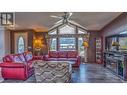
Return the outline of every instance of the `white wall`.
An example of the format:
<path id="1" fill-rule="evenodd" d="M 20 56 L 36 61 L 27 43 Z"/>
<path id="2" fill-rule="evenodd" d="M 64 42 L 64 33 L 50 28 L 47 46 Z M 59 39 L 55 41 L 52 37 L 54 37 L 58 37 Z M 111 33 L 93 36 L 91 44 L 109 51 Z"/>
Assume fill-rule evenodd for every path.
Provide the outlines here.
<path id="1" fill-rule="evenodd" d="M 6 30 L 2 27 L 0 27 L 0 62 L 2 62 L 2 59 L 5 54 L 5 42 L 4 41 L 5 37 L 4 33 L 5 35 L 4 30 Z M 1 76 L 1 67 L 0 70 L 0 80 L 2 83 L 3 79 Z"/>
<path id="2" fill-rule="evenodd" d="M 7 54 L 11 53 L 10 52 L 10 34 L 8 30 L 7 32 L 5 28 L 0 26 L 0 60 L 1 62 L 1 58 Z"/>
<path id="3" fill-rule="evenodd" d="M 5 54 L 5 32 L 4 34 L 5 30 L 4 32 L 5 29 L 2 27 L 0 27 L 0 57 L 3 57 Z"/>

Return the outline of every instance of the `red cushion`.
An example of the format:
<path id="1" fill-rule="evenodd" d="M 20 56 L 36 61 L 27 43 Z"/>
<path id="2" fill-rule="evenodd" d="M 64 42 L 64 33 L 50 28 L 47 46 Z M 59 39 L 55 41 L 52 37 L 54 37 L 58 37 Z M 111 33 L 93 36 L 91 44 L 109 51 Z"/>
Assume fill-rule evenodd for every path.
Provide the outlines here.
<path id="1" fill-rule="evenodd" d="M 67 58 L 67 51 L 60 51 L 58 52 L 59 54 L 59 58 Z"/>
<path id="2" fill-rule="evenodd" d="M 3 57 L 3 62 L 12 62 L 13 60 L 13 55 L 12 54 L 8 54 L 10 55 L 5 55 L 7 56 Z"/>
<path id="3" fill-rule="evenodd" d="M 77 51 L 68 51 L 68 58 L 76 58 L 78 54 Z"/>
<path id="4" fill-rule="evenodd" d="M 49 57 L 52 58 L 58 58 L 58 52 L 56 51 L 50 51 L 49 53 Z"/>

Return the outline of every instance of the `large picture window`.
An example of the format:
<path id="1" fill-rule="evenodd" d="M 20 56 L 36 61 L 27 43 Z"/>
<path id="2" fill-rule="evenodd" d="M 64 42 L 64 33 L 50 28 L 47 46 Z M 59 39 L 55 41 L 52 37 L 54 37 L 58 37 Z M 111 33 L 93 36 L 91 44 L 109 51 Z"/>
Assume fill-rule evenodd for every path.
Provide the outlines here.
<path id="1" fill-rule="evenodd" d="M 66 38 L 61 37 L 60 39 L 59 37 L 59 46 L 60 44 L 59 50 L 63 51 L 72 50 L 76 50 L 76 39 L 74 38 L 68 38 L 70 37 Z"/>

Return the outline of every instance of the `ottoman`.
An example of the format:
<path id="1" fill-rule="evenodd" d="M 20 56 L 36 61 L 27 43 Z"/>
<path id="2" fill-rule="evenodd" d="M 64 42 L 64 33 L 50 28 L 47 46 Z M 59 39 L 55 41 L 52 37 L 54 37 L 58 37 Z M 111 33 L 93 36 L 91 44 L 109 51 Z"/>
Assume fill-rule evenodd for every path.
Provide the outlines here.
<path id="1" fill-rule="evenodd" d="M 69 83 L 71 80 L 71 71 L 72 73 L 71 66 L 72 68 L 71 64 L 67 63 L 69 62 L 59 61 L 48 61 L 36 60 L 38 61 L 34 61 L 35 74 L 36 82 L 39 83 Z"/>

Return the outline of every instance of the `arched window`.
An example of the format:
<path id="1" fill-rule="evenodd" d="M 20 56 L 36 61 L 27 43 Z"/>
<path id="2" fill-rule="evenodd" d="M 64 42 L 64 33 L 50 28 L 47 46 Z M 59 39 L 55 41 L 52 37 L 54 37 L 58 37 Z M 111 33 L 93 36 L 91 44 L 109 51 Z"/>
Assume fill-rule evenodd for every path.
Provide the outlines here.
<path id="1" fill-rule="evenodd" d="M 21 53 L 25 51 L 25 46 L 24 39 L 21 35 L 18 40 L 18 53 Z"/>

